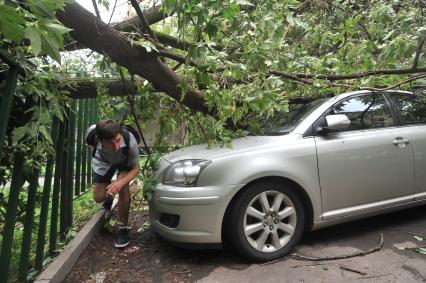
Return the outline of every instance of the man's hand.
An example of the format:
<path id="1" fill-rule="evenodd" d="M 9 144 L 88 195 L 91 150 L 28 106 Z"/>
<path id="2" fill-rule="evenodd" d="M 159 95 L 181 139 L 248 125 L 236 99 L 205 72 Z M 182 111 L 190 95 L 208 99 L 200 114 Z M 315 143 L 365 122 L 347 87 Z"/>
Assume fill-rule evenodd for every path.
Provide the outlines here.
<path id="1" fill-rule="evenodd" d="M 113 195 L 120 191 L 124 185 L 120 180 L 117 181 L 112 183 L 107 186 L 107 194 L 109 195 Z"/>

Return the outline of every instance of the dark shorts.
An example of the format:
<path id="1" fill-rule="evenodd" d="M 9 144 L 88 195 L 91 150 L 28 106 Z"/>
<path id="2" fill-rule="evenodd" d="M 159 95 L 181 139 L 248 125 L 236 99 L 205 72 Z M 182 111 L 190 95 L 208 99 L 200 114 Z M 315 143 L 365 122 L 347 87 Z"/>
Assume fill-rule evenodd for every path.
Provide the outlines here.
<path id="1" fill-rule="evenodd" d="M 103 183 L 108 184 L 110 184 L 112 179 L 114 175 L 118 170 L 119 174 L 121 172 L 129 172 L 132 168 L 128 166 L 124 165 L 112 165 L 106 173 L 105 175 L 100 175 L 94 172 L 93 171 L 94 177 L 94 183 L 97 184 Z"/>

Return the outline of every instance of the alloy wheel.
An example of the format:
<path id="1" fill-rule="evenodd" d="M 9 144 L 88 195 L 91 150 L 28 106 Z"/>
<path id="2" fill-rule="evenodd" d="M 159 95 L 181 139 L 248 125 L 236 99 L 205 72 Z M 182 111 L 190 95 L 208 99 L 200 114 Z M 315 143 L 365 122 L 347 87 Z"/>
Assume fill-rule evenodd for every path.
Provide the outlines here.
<path id="1" fill-rule="evenodd" d="M 253 198 L 247 207 L 244 217 L 244 233 L 247 240 L 252 247 L 258 251 L 263 252 L 274 252 L 279 250 L 285 246 L 290 240 L 295 231 L 297 222 L 297 216 L 295 206 L 291 200 L 284 193 L 277 191 L 266 191 L 259 194 Z"/>

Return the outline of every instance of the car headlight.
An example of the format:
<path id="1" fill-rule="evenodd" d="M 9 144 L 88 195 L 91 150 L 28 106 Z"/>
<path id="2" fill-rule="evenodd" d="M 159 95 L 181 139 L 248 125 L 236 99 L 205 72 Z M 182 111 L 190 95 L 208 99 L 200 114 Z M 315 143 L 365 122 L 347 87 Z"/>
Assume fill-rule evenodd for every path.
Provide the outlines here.
<path id="1" fill-rule="evenodd" d="M 212 162 L 208 160 L 197 160 L 184 160 L 176 162 L 169 166 L 169 168 L 167 169 L 163 179 L 163 184 L 173 185 L 180 186 L 194 186 L 197 180 L 200 173 L 207 165 Z"/>

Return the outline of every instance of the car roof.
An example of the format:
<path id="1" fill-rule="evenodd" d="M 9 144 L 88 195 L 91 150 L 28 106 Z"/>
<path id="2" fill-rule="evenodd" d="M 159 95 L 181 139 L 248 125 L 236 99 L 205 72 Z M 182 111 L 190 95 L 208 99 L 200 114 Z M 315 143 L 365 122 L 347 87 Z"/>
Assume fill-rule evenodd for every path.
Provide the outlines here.
<path id="1" fill-rule="evenodd" d="M 358 95 L 372 93 L 397 93 L 410 95 L 414 95 L 414 93 L 409 91 L 397 90 L 379 90 L 375 91 L 369 90 L 358 90 L 360 91 L 355 91 L 343 93 L 333 97 L 328 101 L 337 101 L 344 98 L 355 95 Z"/>

